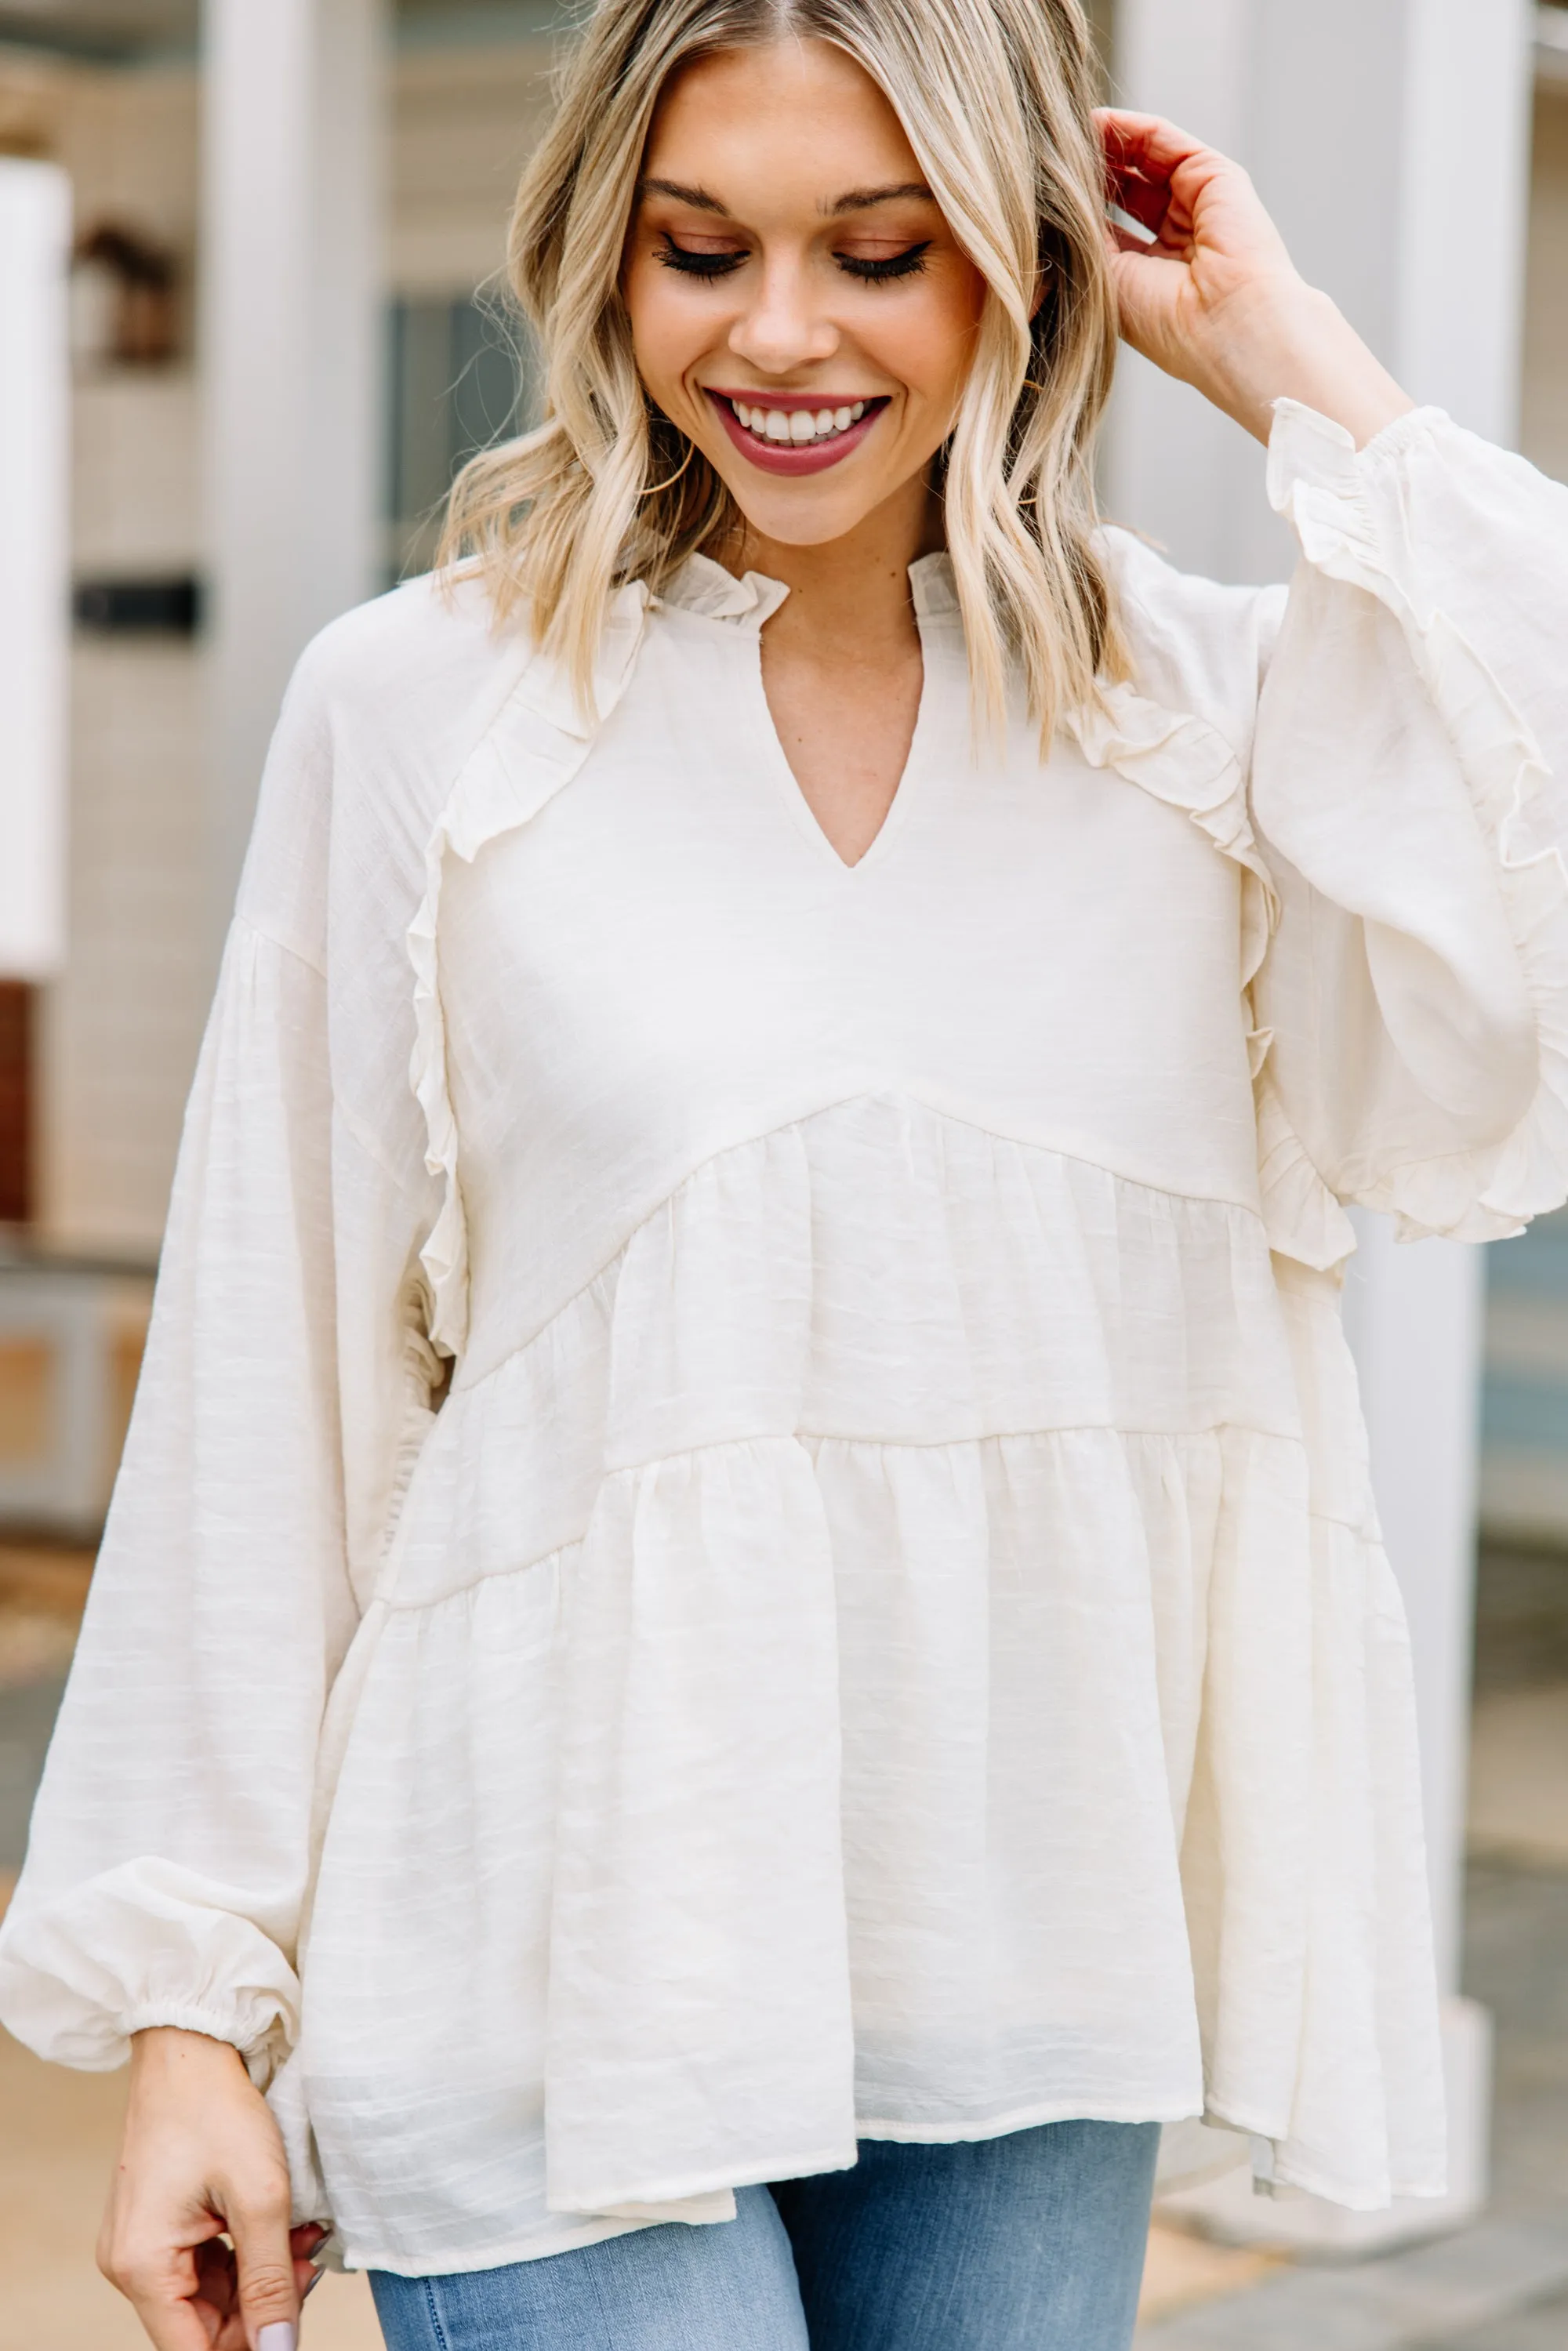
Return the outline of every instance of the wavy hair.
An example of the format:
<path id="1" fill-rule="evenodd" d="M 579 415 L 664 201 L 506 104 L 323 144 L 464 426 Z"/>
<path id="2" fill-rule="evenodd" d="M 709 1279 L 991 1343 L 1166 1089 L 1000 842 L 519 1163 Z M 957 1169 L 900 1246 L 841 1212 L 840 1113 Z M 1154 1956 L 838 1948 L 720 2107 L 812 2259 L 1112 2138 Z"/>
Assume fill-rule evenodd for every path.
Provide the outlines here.
<path id="1" fill-rule="evenodd" d="M 717 474 L 691 447 L 647 395 L 638 375 L 619 277 L 653 108 L 671 73 L 697 55 L 790 37 L 830 40 L 859 62 L 894 106 L 943 214 L 987 284 L 974 361 L 938 473 L 977 717 L 997 722 L 1014 665 L 1044 741 L 1063 712 L 1094 698 L 1097 678 L 1125 674 L 1111 584 L 1096 547 L 1092 441 L 1110 389 L 1116 347 L 1116 312 L 1104 242 L 1103 167 L 1092 117 L 1095 61 L 1080 0 L 599 0 L 568 60 L 554 120 L 523 175 L 508 237 L 508 280 L 543 351 L 545 422 L 534 432 L 476 455 L 455 479 L 438 561 L 476 558 L 500 616 L 525 601 L 536 638 L 563 660 L 586 707 L 608 599 L 621 582 L 643 579 L 654 589 L 695 550 L 725 540 L 743 520 Z"/>

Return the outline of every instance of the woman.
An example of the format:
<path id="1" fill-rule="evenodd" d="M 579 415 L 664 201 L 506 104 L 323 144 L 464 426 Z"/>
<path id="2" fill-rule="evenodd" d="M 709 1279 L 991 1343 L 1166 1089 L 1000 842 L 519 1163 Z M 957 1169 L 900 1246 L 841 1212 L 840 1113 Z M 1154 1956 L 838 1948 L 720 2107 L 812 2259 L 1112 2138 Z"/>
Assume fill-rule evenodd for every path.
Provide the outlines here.
<path id="1" fill-rule="evenodd" d="M 335 624 L 306 656 L 284 711 L 189 1122 L 149 1361 L 112 1522 L 3 1954 L 5 2021 L 48 2056 L 134 2072 L 102 2258 L 162 2351 L 287 2346 L 329 2220 L 338 2260 L 370 2270 L 393 2351 L 528 2345 L 703 2351 L 1106 2351 L 1129 2340 L 1159 2126 L 1197 2116 L 1251 2137 L 1258 2173 L 1362 2206 L 1442 2188 L 1443 2126 L 1405 1635 L 1375 1527 L 1337 1293 L 1353 1199 L 1461 1238 L 1505 1232 L 1564 1196 L 1565 875 L 1546 827 L 1568 546 L 1561 494 L 1408 399 L 1289 261 L 1242 173 L 1156 120 L 1093 116 L 1077 0 L 603 0 L 518 202 L 513 273 L 549 360 L 548 422 L 464 478 L 451 528 L 467 559 Z M 1270 487 L 1305 558 L 1289 600 L 1196 583 L 1094 519 L 1088 467 L 1121 330 L 1270 444 Z M 1123 230 L 1106 235 L 1102 135 Z"/>

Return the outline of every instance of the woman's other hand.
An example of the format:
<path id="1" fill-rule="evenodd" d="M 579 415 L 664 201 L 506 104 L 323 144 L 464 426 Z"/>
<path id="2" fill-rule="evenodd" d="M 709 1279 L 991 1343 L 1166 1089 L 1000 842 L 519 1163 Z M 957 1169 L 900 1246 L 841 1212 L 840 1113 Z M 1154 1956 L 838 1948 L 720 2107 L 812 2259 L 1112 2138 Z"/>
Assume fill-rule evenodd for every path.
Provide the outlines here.
<path id="1" fill-rule="evenodd" d="M 107 2278 L 129 2298 L 157 2351 L 287 2351 L 311 2278 L 310 2258 L 326 2232 L 316 2226 L 290 2231 L 290 2186 L 282 2143 L 271 2113 L 234 2048 L 198 2033 L 157 2028 L 133 2037 L 131 2093 L 122 2145 L 99 2242 L 99 2263 Z"/>
<path id="2" fill-rule="evenodd" d="M 1123 336 L 1165 371 L 1190 383 L 1260 440 L 1268 440 L 1273 401 L 1290 396 L 1345 425 L 1360 446 L 1413 404 L 1326 296 L 1307 285 L 1296 270 L 1277 229 L 1242 168 L 1158 117 L 1105 109 L 1097 115 L 1106 156 L 1108 199 L 1153 237 L 1150 243 L 1118 223 L 1110 225 Z"/>

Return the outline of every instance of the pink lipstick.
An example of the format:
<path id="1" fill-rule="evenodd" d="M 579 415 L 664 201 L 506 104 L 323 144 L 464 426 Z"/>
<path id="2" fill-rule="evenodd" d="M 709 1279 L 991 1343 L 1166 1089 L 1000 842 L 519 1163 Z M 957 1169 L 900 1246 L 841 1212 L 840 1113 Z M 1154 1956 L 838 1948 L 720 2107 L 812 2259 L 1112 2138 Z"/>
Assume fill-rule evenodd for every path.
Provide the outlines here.
<path id="1" fill-rule="evenodd" d="M 704 388 L 736 448 L 761 470 L 782 475 L 801 475 L 820 472 L 838 463 L 861 444 L 888 403 L 887 397 L 838 396 L 823 393 L 765 393 Z"/>

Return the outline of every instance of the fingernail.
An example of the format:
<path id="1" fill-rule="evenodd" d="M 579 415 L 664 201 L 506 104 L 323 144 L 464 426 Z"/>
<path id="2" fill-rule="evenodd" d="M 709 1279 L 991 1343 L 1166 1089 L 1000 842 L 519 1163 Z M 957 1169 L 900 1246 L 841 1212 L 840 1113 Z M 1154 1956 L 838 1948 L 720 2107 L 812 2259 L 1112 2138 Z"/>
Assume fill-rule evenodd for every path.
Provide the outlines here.
<path id="1" fill-rule="evenodd" d="M 291 2322 L 278 2322 L 261 2328 L 256 2338 L 256 2351 L 298 2351 L 298 2333 L 297 2325 Z"/>

